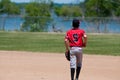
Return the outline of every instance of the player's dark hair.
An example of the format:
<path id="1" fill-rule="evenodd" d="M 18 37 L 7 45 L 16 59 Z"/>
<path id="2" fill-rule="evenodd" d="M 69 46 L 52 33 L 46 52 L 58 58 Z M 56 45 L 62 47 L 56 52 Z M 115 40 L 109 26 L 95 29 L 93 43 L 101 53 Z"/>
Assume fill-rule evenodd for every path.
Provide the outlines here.
<path id="1" fill-rule="evenodd" d="M 80 23 L 81 22 L 77 19 L 73 19 L 72 24 L 72 25 L 74 28 L 78 28 Z"/>

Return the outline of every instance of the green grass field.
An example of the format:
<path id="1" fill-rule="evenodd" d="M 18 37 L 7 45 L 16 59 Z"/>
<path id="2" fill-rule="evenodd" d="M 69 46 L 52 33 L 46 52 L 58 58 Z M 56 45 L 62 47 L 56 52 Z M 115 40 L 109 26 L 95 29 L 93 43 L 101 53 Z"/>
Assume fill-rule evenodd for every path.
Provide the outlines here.
<path id="1" fill-rule="evenodd" d="M 57 33 L 49 33 L 33 32 L 0 32 L 0 50 L 10 50 L 21 51 L 25 51 L 42 52 L 46 52 L 53 53 L 51 52 L 58 53 L 64 53 L 65 49 L 64 44 L 64 40 L 63 42 L 65 34 L 61 33 L 63 34 Z M 94 54 L 111 55 L 116 55 L 120 56 L 120 34 L 88 34 L 88 44 L 86 48 L 84 48 L 84 53 L 89 54 Z"/>

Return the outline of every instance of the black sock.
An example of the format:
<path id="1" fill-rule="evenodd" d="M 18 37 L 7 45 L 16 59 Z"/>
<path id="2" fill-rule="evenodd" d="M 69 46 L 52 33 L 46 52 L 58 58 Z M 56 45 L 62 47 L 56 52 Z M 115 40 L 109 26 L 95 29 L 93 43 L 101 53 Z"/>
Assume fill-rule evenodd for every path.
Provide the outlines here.
<path id="1" fill-rule="evenodd" d="M 71 68 L 71 80 L 75 80 L 74 79 L 75 68 Z"/>
<path id="2" fill-rule="evenodd" d="M 81 67 L 77 67 L 76 72 L 76 79 L 80 78 L 79 77 L 80 71 L 81 71 Z"/>

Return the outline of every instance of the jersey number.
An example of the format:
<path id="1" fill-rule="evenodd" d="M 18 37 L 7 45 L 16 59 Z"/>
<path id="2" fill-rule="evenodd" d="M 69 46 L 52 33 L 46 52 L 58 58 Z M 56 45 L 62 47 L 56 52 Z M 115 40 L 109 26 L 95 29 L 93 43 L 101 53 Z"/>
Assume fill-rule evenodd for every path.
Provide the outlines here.
<path id="1" fill-rule="evenodd" d="M 77 42 L 78 40 L 78 34 L 73 34 L 74 42 Z"/>

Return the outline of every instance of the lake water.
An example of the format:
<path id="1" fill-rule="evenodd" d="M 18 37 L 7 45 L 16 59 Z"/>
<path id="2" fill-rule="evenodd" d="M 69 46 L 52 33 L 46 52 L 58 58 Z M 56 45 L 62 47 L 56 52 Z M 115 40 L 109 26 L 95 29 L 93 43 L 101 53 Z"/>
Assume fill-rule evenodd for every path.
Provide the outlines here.
<path id="1" fill-rule="evenodd" d="M 7 31 L 11 31 L 18 30 L 19 32 L 20 28 L 20 27 L 24 21 L 24 19 L 20 17 L 8 17 L 0 16 L 0 29 L 3 29 L 4 26 L 4 30 Z M 55 16 L 53 22 L 49 24 L 48 25 L 48 32 L 52 32 L 53 30 L 53 23 L 55 27 L 57 30 L 62 30 L 64 32 L 71 28 L 72 28 L 72 23 L 71 25 L 72 20 L 64 20 Z M 100 24 L 99 27 L 100 25 L 99 31 L 102 32 L 106 32 L 104 31 L 109 32 L 116 33 L 120 33 L 120 23 L 117 22 L 120 22 L 120 21 L 116 22 L 117 21 L 111 21 L 109 22 L 104 25 L 105 24 Z M 98 32 L 97 30 L 99 29 L 97 28 L 95 23 L 93 23 L 85 21 L 81 21 L 80 28 L 81 28 L 88 32 Z"/>

